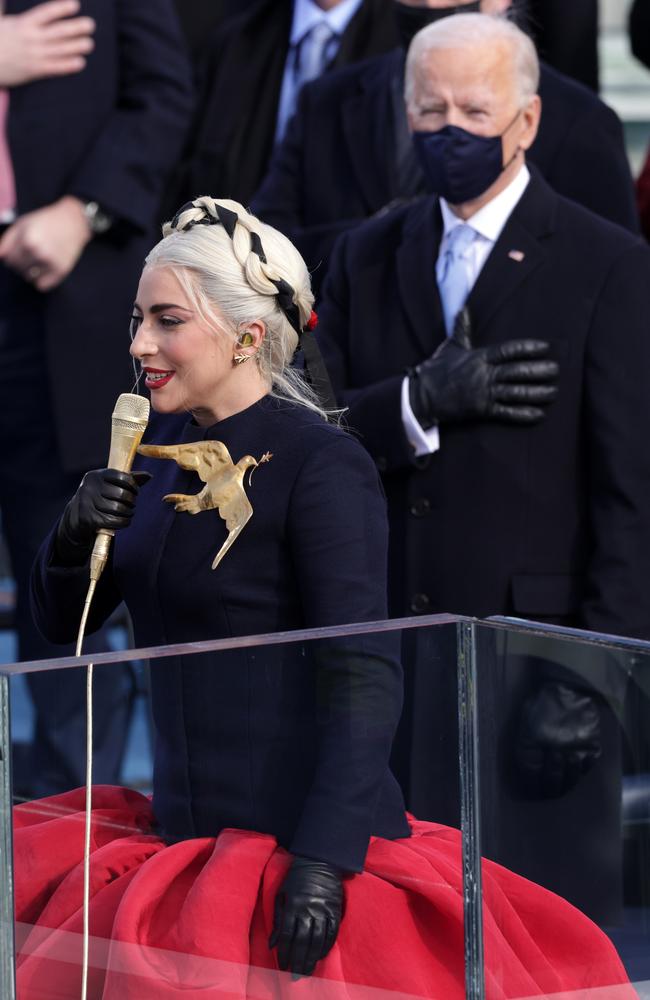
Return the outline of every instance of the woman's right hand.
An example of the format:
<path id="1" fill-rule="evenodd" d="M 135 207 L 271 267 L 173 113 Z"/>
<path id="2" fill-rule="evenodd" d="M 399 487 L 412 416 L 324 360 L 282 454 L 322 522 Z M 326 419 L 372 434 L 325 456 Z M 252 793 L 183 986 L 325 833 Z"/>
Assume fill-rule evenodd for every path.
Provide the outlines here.
<path id="1" fill-rule="evenodd" d="M 77 491 L 66 507 L 59 523 L 56 539 L 55 556 L 58 563 L 64 565 L 83 565 L 86 561 L 100 529 L 118 530 L 129 525 L 135 509 L 135 503 L 139 490 L 152 476 L 147 472 L 128 473 L 112 469 L 100 469 L 86 473 Z"/>

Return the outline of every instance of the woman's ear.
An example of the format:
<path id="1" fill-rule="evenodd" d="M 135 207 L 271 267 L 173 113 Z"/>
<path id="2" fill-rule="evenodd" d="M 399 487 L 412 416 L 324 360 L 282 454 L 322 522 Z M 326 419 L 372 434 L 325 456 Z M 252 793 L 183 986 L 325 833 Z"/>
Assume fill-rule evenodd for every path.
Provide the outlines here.
<path id="1" fill-rule="evenodd" d="M 266 325 L 261 321 L 256 320 L 241 325 L 238 338 L 235 345 L 239 354 L 251 356 L 255 355 L 259 350 L 266 334 Z"/>

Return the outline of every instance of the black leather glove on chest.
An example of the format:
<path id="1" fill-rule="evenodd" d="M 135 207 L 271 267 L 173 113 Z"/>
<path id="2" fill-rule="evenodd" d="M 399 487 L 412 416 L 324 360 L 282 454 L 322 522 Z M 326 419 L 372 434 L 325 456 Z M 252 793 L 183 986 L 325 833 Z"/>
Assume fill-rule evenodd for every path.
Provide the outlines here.
<path id="1" fill-rule="evenodd" d="M 516 424 L 532 424 L 543 418 L 545 406 L 557 396 L 558 364 L 548 358 L 550 345 L 543 341 L 524 339 L 510 341 L 484 348 L 472 349 L 468 315 L 465 309 L 459 316 L 453 336 L 445 341 L 432 356 L 417 367 L 410 377 L 409 384 L 410 405 L 417 420 L 425 429 L 437 423 L 478 419 L 498 420 Z"/>
<path id="2" fill-rule="evenodd" d="M 279 968 L 283 970 L 289 970 L 296 975 L 308 976 L 313 973 L 316 963 L 327 955 L 336 940 L 343 912 L 343 894 L 342 873 L 336 868 L 324 862 L 319 862 L 303 857 L 295 857 L 276 897 L 273 929 L 269 942 L 269 948 L 277 947 Z"/>

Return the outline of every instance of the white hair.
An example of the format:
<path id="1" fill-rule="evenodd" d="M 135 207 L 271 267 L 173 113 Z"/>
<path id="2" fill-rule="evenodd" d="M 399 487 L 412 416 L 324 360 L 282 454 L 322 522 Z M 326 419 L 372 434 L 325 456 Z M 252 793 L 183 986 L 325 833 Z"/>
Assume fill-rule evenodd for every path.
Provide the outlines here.
<path id="1" fill-rule="evenodd" d="M 284 280 L 291 287 L 301 329 L 308 323 L 314 301 L 308 271 L 303 259 L 292 243 L 277 230 L 261 222 L 235 201 L 202 196 L 189 203 L 174 219 L 163 226 L 163 238 L 150 252 L 145 261 L 145 267 L 166 267 L 173 272 L 200 315 L 215 329 L 216 335 L 230 335 L 234 343 L 242 333 L 242 326 L 255 321 L 264 322 L 266 333 L 256 357 L 263 377 L 268 384 L 271 394 L 300 404 L 328 418 L 316 395 L 296 368 L 290 367 L 298 342 L 298 334 L 279 305 L 276 281 Z M 218 221 L 218 207 L 235 214 L 236 222 L 232 238 Z M 229 327 L 226 331 L 219 314 L 226 319 Z"/>
<path id="2" fill-rule="evenodd" d="M 522 105 L 538 92 L 540 72 L 538 56 L 532 39 L 505 16 L 475 13 L 461 13 L 440 19 L 425 27 L 416 34 L 409 48 L 406 65 L 405 94 L 407 106 L 412 107 L 415 69 L 428 54 L 437 50 L 454 49 L 505 42 L 512 48 L 513 65 Z"/>

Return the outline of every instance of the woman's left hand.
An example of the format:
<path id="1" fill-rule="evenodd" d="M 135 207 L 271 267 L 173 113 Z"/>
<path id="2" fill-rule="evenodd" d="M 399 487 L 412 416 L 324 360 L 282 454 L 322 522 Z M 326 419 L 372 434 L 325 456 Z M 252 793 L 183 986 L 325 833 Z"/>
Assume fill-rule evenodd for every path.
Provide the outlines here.
<path id="1" fill-rule="evenodd" d="M 342 874 L 339 869 L 326 863 L 302 857 L 295 857 L 275 900 L 274 926 L 269 942 L 270 949 L 277 946 L 279 967 L 296 975 L 308 976 L 313 973 L 316 963 L 327 955 L 336 939 L 342 917 L 343 905 L 343 893 Z"/>

